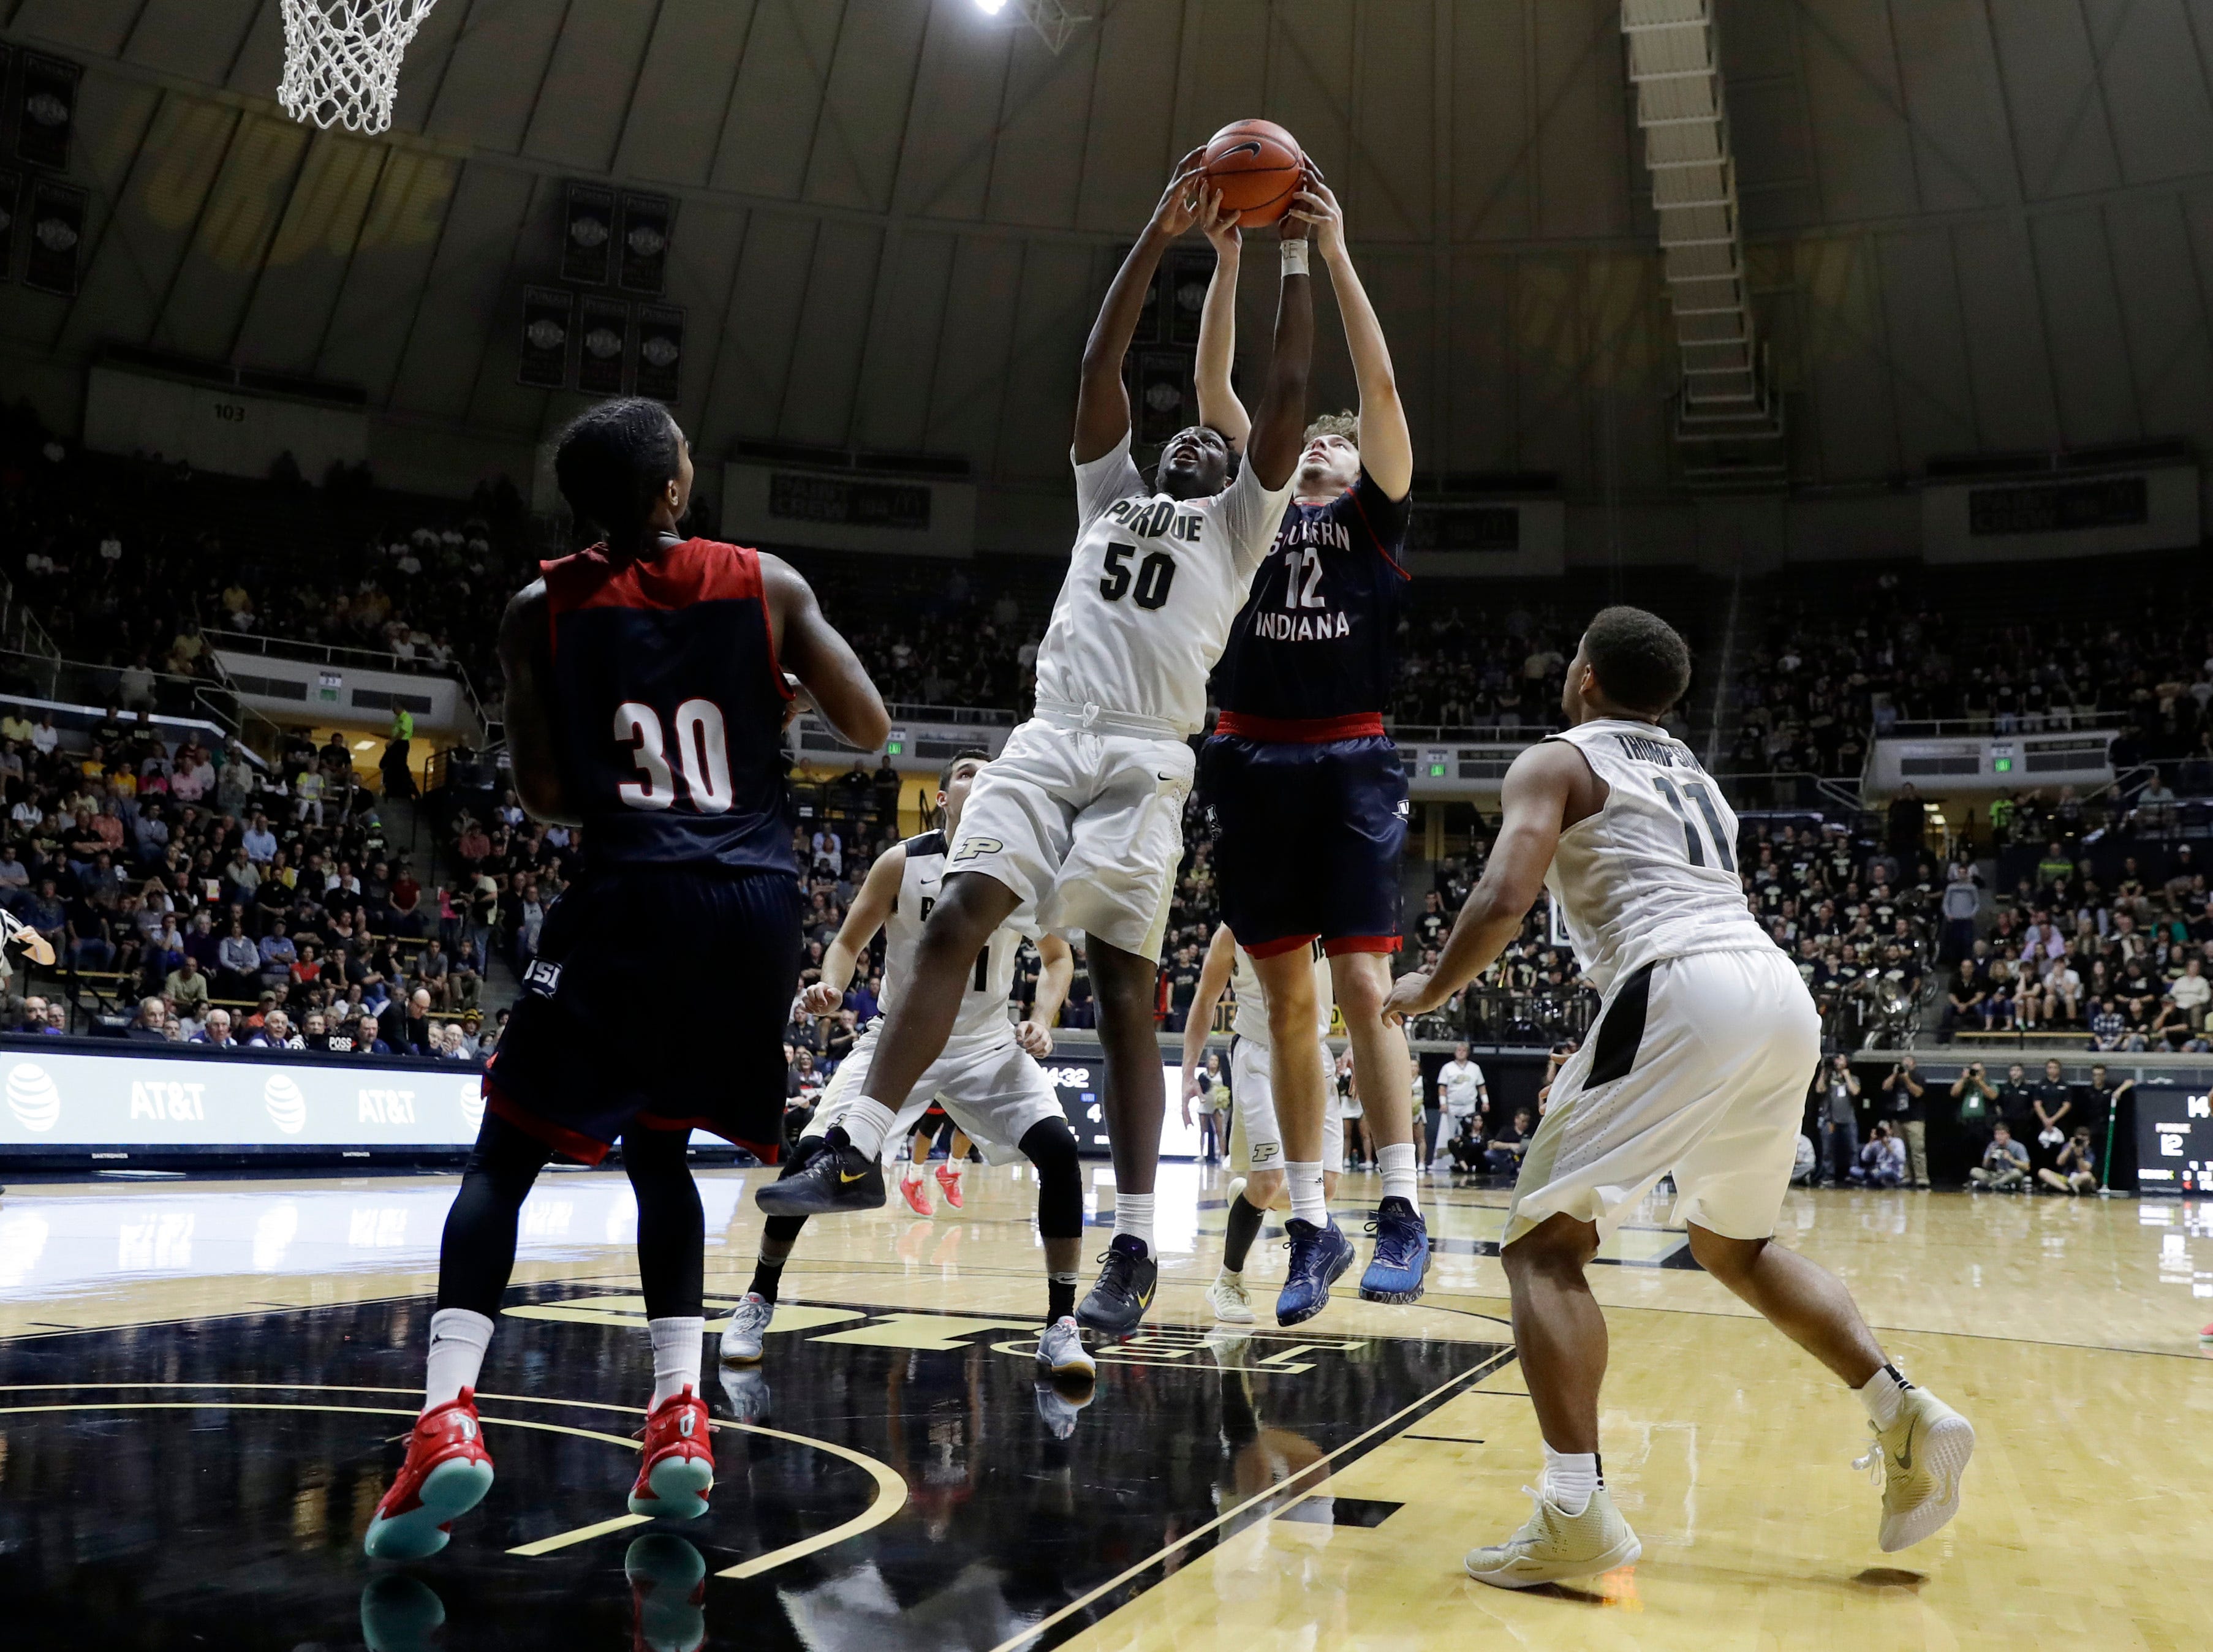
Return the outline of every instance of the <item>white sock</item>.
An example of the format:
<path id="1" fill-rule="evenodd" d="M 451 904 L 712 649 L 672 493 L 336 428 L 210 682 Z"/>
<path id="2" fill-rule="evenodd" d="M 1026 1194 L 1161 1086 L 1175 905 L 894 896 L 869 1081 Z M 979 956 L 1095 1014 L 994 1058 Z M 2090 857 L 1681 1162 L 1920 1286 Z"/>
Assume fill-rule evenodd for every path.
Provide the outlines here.
<path id="1" fill-rule="evenodd" d="M 701 1316 L 674 1317 L 650 1319 L 648 1323 L 653 1353 L 655 1381 L 649 1409 L 681 1393 L 687 1385 L 698 1393 L 705 1320 Z"/>
<path id="2" fill-rule="evenodd" d="M 845 1109 L 837 1122 L 864 1158 L 880 1156 L 885 1139 L 896 1122 L 896 1114 L 879 1102 L 864 1095 L 855 1099 Z"/>
<path id="3" fill-rule="evenodd" d="M 910 1183 L 918 1181 L 923 1178 L 923 1167 L 920 1161 L 910 1159 L 902 1168 L 900 1178 L 903 1183 Z"/>
<path id="4" fill-rule="evenodd" d="M 1895 1422 L 1905 1393 L 1911 1387 L 1893 1366 L 1886 1364 L 1873 1375 L 1866 1384 L 1854 1392 L 1876 1427 L 1887 1429 Z"/>
<path id="5" fill-rule="evenodd" d="M 430 1343 L 426 1363 L 424 1411 L 454 1400 L 463 1388 L 474 1388 L 495 1327 L 492 1320 L 467 1309 L 447 1308 L 434 1312 L 430 1322 Z"/>
<path id="6" fill-rule="evenodd" d="M 1285 1161 L 1284 1170 L 1291 1201 L 1291 1216 L 1320 1228 L 1326 1225 L 1328 1219 L 1323 1189 L 1323 1167 L 1320 1161 L 1307 1162 Z"/>
<path id="7" fill-rule="evenodd" d="M 1599 1458 L 1596 1454 L 1561 1454 L 1546 1444 L 1544 1448 L 1545 1468 L 1542 1490 L 1546 1500 L 1570 1516 L 1583 1514 L 1600 1481 Z"/>
<path id="8" fill-rule="evenodd" d="M 1125 1194 L 1117 1192 L 1114 1209 L 1116 1236 L 1131 1235 L 1143 1241 L 1149 1257 L 1153 1252 L 1153 1236 L 1155 1195 Z"/>
<path id="9" fill-rule="evenodd" d="M 1411 1143 L 1382 1146 L 1377 1152 L 1377 1160 L 1382 1180 L 1382 1196 L 1387 1198 L 1396 1197 L 1408 1200 L 1418 1215 L 1419 1208 L 1415 1158 L 1417 1149 Z"/>
<path id="10" fill-rule="evenodd" d="M 962 1162 L 950 1158 L 941 1167 L 941 1173 L 949 1179 L 958 1180 L 965 1167 Z"/>

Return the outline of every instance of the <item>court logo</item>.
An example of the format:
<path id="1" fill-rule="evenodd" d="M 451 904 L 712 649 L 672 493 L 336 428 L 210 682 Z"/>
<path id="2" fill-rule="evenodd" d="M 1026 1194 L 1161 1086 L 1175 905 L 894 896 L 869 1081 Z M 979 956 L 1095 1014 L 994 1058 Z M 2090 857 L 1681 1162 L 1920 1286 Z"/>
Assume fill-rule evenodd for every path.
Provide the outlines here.
<path id="1" fill-rule="evenodd" d="M 474 1132 L 480 1127 L 485 1110 L 485 1104 L 481 1081 L 464 1081 L 457 1088 L 455 1099 L 463 1120 L 470 1131 Z"/>
<path id="2" fill-rule="evenodd" d="M 279 1131 L 288 1135 L 296 1135 L 303 1129 L 306 1119 L 305 1099 L 296 1082 L 289 1076 L 279 1074 L 270 1076 L 264 1087 L 265 1106 L 271 1121 Z"/>
<path id="3" fill-rule="evenodd" d="M 9 1106 L 19 1125 L 27 1131 L 40 1134 L 51 1131 L 58 1121 L 61 1104 L 58 1091 L 52 1076 L 35 1063 L 20 1062 L 9 1068 L 5 1086 Z"/>

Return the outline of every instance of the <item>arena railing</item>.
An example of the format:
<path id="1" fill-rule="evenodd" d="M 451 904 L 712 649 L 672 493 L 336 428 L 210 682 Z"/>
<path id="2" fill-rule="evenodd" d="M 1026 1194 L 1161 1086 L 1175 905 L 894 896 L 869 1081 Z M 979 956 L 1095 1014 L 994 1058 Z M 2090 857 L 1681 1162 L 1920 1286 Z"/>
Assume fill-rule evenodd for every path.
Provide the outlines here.
<path id="1" fill-rule="evenodd" d="M 1886 725 L 1877 720 L 1869 731 L 1871 739 L 1917 739 L 2003 735 L 2029 735 L 2053 732 L 2104 732 L 2125 728 L 2127 718 L 2119 712 L 2078 706 L 2031 713 L 1984 714 L 1965 717 L 1896 720 Z"/>
<path id="2" fill-rule="evenodd" d="M 332 665 L 351 663 L 361 668 L 386 671 L 399 674 L 443 677 L 455 682 L 489 743 L 501 737 L 501 722 L 487 710 L 466 668 L 456 659 L 441 663 L 380 650 L 304 639 L 216 629 L 204 629 L 202 634 L 214 649 Z"/>

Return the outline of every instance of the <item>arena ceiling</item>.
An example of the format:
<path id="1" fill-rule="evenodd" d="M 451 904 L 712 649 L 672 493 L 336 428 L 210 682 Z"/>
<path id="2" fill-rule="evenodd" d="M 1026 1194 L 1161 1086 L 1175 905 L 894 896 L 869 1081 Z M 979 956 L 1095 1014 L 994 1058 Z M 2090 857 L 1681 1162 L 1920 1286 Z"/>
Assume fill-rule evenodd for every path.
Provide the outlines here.
<path id="1" fill-rule="evenodd" d="M 441 0 L 407 55 L 393 131 L 377 140 L 302 129 L 274 107 L 283 43 L 277 0 L 0 0 L 6 40 L 84 64 L 71 177 L 93 193 L 85 276 L 74 300 L 0 288 L 0 336 L 17 363 L 82 361 L 108 340 L 358 385 L 392 422 L 529 444 L 574 402 L 515 382 L 521 289 L 555 272 L 567 180 L 607 178 L 676 198 L 668 295 L 691 326 L 680 411 L 705 454 L 747 439 L 960 454 L 1001 487 L 1061 486 L 1077 351 L 1119 248 L 1143 222 L 1174 158 L 1230 118 L 1265 113 L 1295 131 L 1343 192 L 1358 257 L 1389 331 L 1426 471 L 1557 472 L 1571 495 L 1655 494 L 1680 479 L 1667 407 L 1677 370 L 1614 4 L 1606 0 L 1108 0 L 1057 56 L 1015 13 L 986 16 L 973 0 Z M 1789 407 L 1791 475 L 1801 484 L 1876 482 L 1919 471 L 1929 454 L 2198 436 L 2213 420 L 2213 0 L 1722 0 L 1719 21 L 1756 302 Z M 1266 267 L 1247 272 L 1247 340 L 1264 334 Z M 1326 397 L 1350 388 L 1326 317 Z"/>

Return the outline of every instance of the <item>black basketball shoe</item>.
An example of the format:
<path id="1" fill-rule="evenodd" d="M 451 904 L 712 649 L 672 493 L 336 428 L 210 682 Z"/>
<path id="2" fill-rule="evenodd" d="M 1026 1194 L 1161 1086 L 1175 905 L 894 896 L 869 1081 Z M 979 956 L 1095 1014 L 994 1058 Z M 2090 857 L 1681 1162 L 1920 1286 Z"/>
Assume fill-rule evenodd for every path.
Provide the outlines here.
<path id="1" fill-rule="evenodd" d="M 826 1134 L 821 1149 L 802 1159 L 796 1160 L 779 1180 L 758 1189 L 754 1198 L 759 1208 L 771 1216 L 798 1216 L 879 1209 L 887 1202 L 881 1160 L 855 1149 L 841 1126 L 832 1125 Z"/>
<path id="2" fill-rule="evenodd" d="M 1099 1280 L 1075 1311 L 1079 1326 L 1101 1337 L 1117 1339 L 1127 1338 L 1138 1328 L 1153 1298 L 1157 1282 L 1157 1265 L 1143 1242 L 1131 1235 L 1118 1234 L 1112 1240 Z"/>

